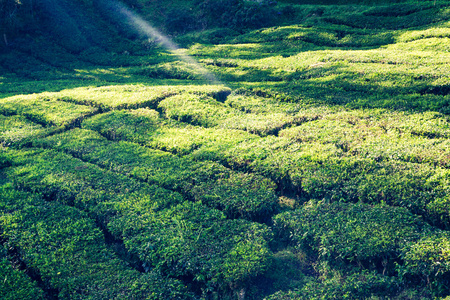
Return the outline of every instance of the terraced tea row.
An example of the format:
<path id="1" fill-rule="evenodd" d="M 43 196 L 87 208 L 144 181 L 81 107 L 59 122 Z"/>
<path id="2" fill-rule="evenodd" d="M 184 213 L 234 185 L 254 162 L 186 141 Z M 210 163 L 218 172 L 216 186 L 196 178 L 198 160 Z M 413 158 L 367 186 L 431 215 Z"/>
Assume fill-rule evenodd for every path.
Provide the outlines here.
<path id="1" fill-rule="evenodd" d="M 81 161 L 65 154 L 47 150 L 32 150 L 26 151 L 8 150 L 2 153 L 4 164 L 10 166 L 2 171 L 11 179 L 17 188 L 40 193 L 54 206 L 95 219 L 116 238 L 124 241 L 125 248 L 140 260 L 139 264 L 147 271 L 159 273 L 177 278 L 193 278 L 191 289 L 202 291 L 207 286 L 211 289 L 221 291 L 228 290 L 231 285 L 237 288 L 243 288 L 256 276 L 264 272 L 268 266 L 270 251 L 267 245 L 272 236 L 267 226 L 242 220 L 230 220 L 220 211 L 206 207 L 199 202 L 194 203 L 184 201 L 180 195 L 155 186 L 150 186 Z M 55 217 L 65 218 L 71 214 L 58 211 Z M 97 238 L 88 240 L 94 245 L 105 243 Z M 122 293 L 107 289 L 114 298 Z M 124 278 L 127 282 L 127 288 L 131 288 L 130 280 Z M 148 288 L 150 296 L 155 292 Z M 159 288 L 159 284 L 154 284 L 153 288 Z M 155 297 L 159 299 L 160 295 L 155 293 Z M 93 263 L 86 263 L 89 268 Z M 59 288 L 55 283 L 50 285 Z M 69 256 L 77 256 L 75 252 Z M 43 266 L 37 265 L 38 270 Z M 49 226 L 54 223 L 48 221 Z M 118 264 L 113 261 L 112 266 Z M 114 272 L 119 276 L 121 272 Z M 95 262 L 96 256 L 92 255 Z M 61 281 L 68 282 L 65 278 Z"/>
<path id="2" fill-rule="evenodd" d="M 347 272 L 337 271 L 337 275 L 331 276 L 330 280 L 312 282 L 306 285 L 300 290 L 287 293 L 281 293 L 268 299 L 292 299 L 303 299 L 314 298 L 325 292 L 332 297 L 344 297 L 348 293 L 357 298 L 368 296 L 389 297 L 397 290 L 407 290 L 427 283 L 442 288 L 448 284 L 449 266 L 446 261 L 448 256 L 449 236 L 447 231 L 436 230 L 403 208 L 376 205 L 320 202 L 312 201 L 297 210 L 280 214 L 274 218 L 274 231 L 289 245 L 316 257 L 323 263 L 336 270 L 346 269 L 342 264 L 350 262 L 353 268 L 347 268 Z M 342 278 L 339 284 L 332 282 L 334 276 Z M 400 274 L 403 282 L 394 277 L 395 274 Z M 363 269 L 372 270 L 364 273 Z M 359 273 L 361 277 L 355 277 Z"/>
<path id="3" fill-rule="evenodd" d="M 96 130 L 111 139 L 134 141 L 153 148 L 167 149 L 192 159 L 205 161 L 214 160 L 238 170 L 247 170 L 271 178 L 278 184 L 278 188 L 281 192 L 303 201 L 311 198 L 378 203 L 385 202 L 389 204 L 408 207 L 412 212 L 422 214 L 431 222 L 446 227 L 449 221 L 446 215 L 446 198 L 449 148 L 447 139 L 449 127 L 446 117 L 435 113 L 419 114 L 393 113 L 381 110 L 342 112 L 324 114 L 317 120 L 280 131 L 279 137 L 270 136 L 262 137 L 236 132 L 234 142 L 230 143 L 222 134 L 222 129 L 217 127 L 205 128 L 188 125 L 161 118 L 155 111 L 146 110 L 124 111 L 98 115 L 84 122 L 81 126 Z"/>
<path id="4" fill-rule="evenodd" d="M 141 36 L 116 16 L 110 1 L 63 0 L 34 2 L 8 0 L 18 11 L 17 20 L 26 21 L 23 8 L 34 14 L 29 27 L 18 28 L 29 33 L 15 40 L 8 29 L 0 44 L 0 298 L 19 299 L 251 299 L 442 299 L 449 296 L 450 163 L 449 74 L 450 7 L 446 0 L 403 1 L 339 1 L 339 5 L 316 5 L 319 1 L 224 1 L 220 0 L 150 1 L 133 0 L 134 10 L 145 18 L 183 35 L 172 36 L 183 48 L 172 52 L 158 46 L 159 40 Z M 210 84 L 189 64 L 176 55 L 191 55 L 225 84 Z M 257 28 L 270 21 L 277 26 Z M 193 23 L 203 30 L 189 31 Z"/>
<path id="5" fill-rule="evenodd" d="M 5 241 L 4 245 L 10 248 L 16 248 L 25 264 L 39 274 L 42 279 L 48 297 L 58 297 L 58 299 L 98 299 L 102 298 L 117 299 L 161 299 L 161 297 L 184 297 L 185 287 L 178 280 L 167 279 L 153 271 L 143 274 L 136 271 L 117 258 L 115 254 L 105 244 L 103 235 L 92 220 L 84 213 L 74 208 L 53 202 L 47 202 L 38 195 L 15 190 L 9 185 L 3 185 L 1 189 L 1 223 L 2 237 Z M 27 291 L 18 289 L 6 296 L 29 297 L 33 295 L 42 299 L 43 294 L 29 282 Z"/>
<path id="6" fill-rule="evenodd" d="M 31 278 L 26 275 L 24 270 L 18 269 L 14 267 L 7 249 L 2 245 L 0 248 L 0 275 L 5 279 L 0 282 L 0 296 L 4 299 L 8 300 L 21 299 L 35 299 L 40 300 L 44 299 L 44 292 L 40 289 L 36 283 L 31 280 Z"/>
<path id="7" fill-rule="evenodd" d="M 55 135 L 32 142 L 35 146 L 60 150 L 71 154 L 88 162 L 96 164 L 104 168 L 127 175 L 152 184 L 156 184 L 165 188 L 183 193 L 187 198 L 202 202 L 208 206 L 220 209 L 230 218 L 242 218 L 261 221 L 266 220 L 276 211 L 276 196 L 274 191 L 275 187 L 274 183 L 264 177 L 252 174 L 234 172 L 214 162 L 197 162 L 188 158 L 181 158 L 166 152 L 150 149 L 131 142 L 116 142 L 110 141 L 93 131 L 87 130 L 75 129 L 59 135 Z"/>

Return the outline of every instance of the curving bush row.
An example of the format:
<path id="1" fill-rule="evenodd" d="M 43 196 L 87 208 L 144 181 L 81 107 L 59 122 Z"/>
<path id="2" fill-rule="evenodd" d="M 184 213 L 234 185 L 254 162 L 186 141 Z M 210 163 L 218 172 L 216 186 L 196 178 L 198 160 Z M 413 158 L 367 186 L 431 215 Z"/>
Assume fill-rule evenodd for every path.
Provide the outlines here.
<path id="1" fill-rule="evenodd" d="M 33 269 L 42 280 L 43 287 L 48 296 L 64 299 L 158 299 L 165 297 L 187 298 L 188 294 L 184 285 L 179 281 L 162 277 L 156 270 L 143 274 L 131 268 L 123 261 L 119 259 L 111 249 L 106 246 L 104 237 L 93 221 L 84 213 L 75 208 L 66 206 L 59 203 L 46 201 L 38 194 L 33 194 L 16 190 L 10 185 L 1 186 L 0 208 L 1 212 L 0 223 L 5 246 L 9 248 L 14 247 L 27 267 Z M 30 290 L 25 292 L 17 287 L 16 294 L 22 296 L 32 295 L 38 297 L 43 294 L 29 283 Z"/>
<path id="2" fill-rule="evenodd" d="M 52 148 L 65 151 L 90 162 L 111 170 L 172 190 L 176 190 L 197 201 L 203 201 L 210 207 L 223 209 L 226 216 L 244 218 L 251 220 L 267 220 L 276 210 L 276 203 L 275 186 L 269 179 L 253 174 L 239 174 L 213 162 L 200 162 L 185 158 L 181 158 L 166 152 L 151 149 L 129 142 L 116 142 L 110 141 L 93 131 L 78 129 L 58 135 L 54 135 L 45 139 L 37 140 L 34 144 L 41 147 Z M 213 191 L 208 187 L 214 186 Z"/>
<path id="3" fill-rule="evenodd" d="M 335 201 L 362 201 L 368 203 L 386 203 L 407 208 L 414 213 L 418 213 L 434 224 L 445 228 L 449 225 L 447 195 L 448 142 L 449 126 L 441 114 L 431 112 L 426 114 L 391 113 L 381 110 L 369 114 L 365 111 L 339 112 L 312 110 L 304 112 L 305 123 L 280 131 L 278 137 L 270 136 L 262 138 L 239 131 L 233 132 L 235 137 L 233 142 L 222 136 L 219 127 L 205 128 L 164 119 L 152 110 L 137 110 L 101 114 L 83 122 L 83 127 L 95 130 L 111 139 L 133 141 L 152 147 L 166 150 L 198 160 L 214 160 L 238 170 L 250 170 L 275 181 L 282 192 L 296 197 L 301 201 L 313 198 L 319 199 L 326 198 Z M 270 102 L 258 109 L 249 101 L 244 106 L 250 110 L 265 112 L 271 108 Z M 177 106 L 173 109 L 183 109 L 190 114 L 197 115 L 196 111 L 191 109 L 193 102 L 186 103 L 187 108 Z M 203 114 L 208 120 L 217 121 L 220 117 L 215 119 L 208 114 Z M 314 112 L 317 120 L 311 119 Z M 202 199 L 212 199 L 207 195 Z"/>
<path id="4" fill-rule="evenodd" d="M 38 124 L 33 123 L 23 116 L 19 115 L 15 115 L 9 116 L 0 115 L 0 145 L 5 146 L 10 146 L 19 143 L 28 139 L 47 134 L 50 130 Z"/>
<path id="5" fill-rule="evenodd" d="M 78 120 L 80 120 L 97 112 L 97 109 L 83 105 L 78 105 L 70 103 L 62 102 L 52 99 L 51 94 L 45 93 L 37 95 L 21 95 L 0 99 L 0 113 L 4 115 L 21 115 L 35 123 L 45 126 L 64 126 L 69 125 Z"/>
<path id="6" fill-rule="evenodd" d="M 219 94 L 229 92 L 230 89 L 221 85 L 201 85 L 196 84 L 188 85 L 156 85 L 131 84 L 127 85 L 116 85 L 96 87 L 85 87 L 63 90 L 56 93 L 46 93 L 52 99 L 82 105 L 87 105 L 97 107 L 104 111 L 119 109 L 146 107 L 151 107 L 156 108 L 161 101 L 165 98 L 183 93 L 189 95 L 194 94 L 215 97 Z"/>
<path id="7" fill-rule="evenodd" d="M 402 287 L 402 282 L 395 277 L 387 276 L 372 271 L 353 269 L 349 270 L 333 269 L 325 266 L 321 277 L 313 279 L 308 282 L 299 289 L 292 289 L 288 291 L 278 291 L 264 299 L 271 300 L 308 300 L 331 299 L 351 299 L 353 300 L 371 298 L 394 298 L 401 295 L 400 291 Z M 404 292 L 405 296 L 408 297 L 408 292 Z M 430 294 L 424 293 L 425 298 Z"/>
<path id="8" fill-rule="evenodd" d="M 262 114 L 249 113 L 243 112 L 233 108 L 210 97 L 194 95 L 182 94 L 165 99 L 159 104 L 158 108 L 162 110 L 167 118 L 199 126 L 208 127 L 214 127 L 230 129 L 236 129 L 264 136 L 276 133 L 282 129 L 291 125 L 297 124 L 302 122 L 302 118 L 292 114 L 288 114 L 281 112 L 269 112 Z"/>
<path id="9" fill-rule="evenodd" d="M 37 283 L 27 276 L 26 271 L 19 269 L 13 265 L 9 258 L 8 252 L 4 245 L 0 245 L 0 277 L 5 279 L 0 282 L 0 295 L 1 299 L 10 300 L 20 299 L 29 300 L 38 299 L 36 300 L 41 300 L 45 299 L 43 290 L 38 287 Z"/>
<path id="10" fill-rule="evenodd" d="M 421 217 L 412 214 L 404 208 L 358 203 L 330 203 L 312 201 L 297 210 L 280 214 L 274 217 L 274 233 L 288 245 L 301 249 L 323 261 L 335 266 L 344 263 L 357 265 L 384 275 L 396 276 L 403 288 L 415 283 L 427 288 L 437 295 L 445 295 L 449 292 L 445 289 L 449 282 L 450 268 L 447 261 L 449 240 L 450 236 L 448 232 L 437 229 L 424 222 Z"/>
<path id="11" fill-rule="evenodd" d="M 221 152 L 235 146 L 241 142 L 247 140 L 254 140 L 260 137 L 240 130 L 235 130 L 223 128 L 206 128 L 192 125 L 161 117 L 157 111 L 143 108 L 144 109 L 114 111 L 103 114 L 99 114 L 91 118 L 85 120 L 82 124 L 82 128 L 96 131 L 111 140 L 121 140 L 134 142 L 148 147 L 170 152 L 177 155 L 182 156 L 198 151 L 207 153 L 212 157 L 208 160 L 221 160 Z"/>
<path id="12" fill-rule="evenodd" d="M 271 239 L 271 233 L 267 226 L 243 220 L 228 220 L 221 211 L 204 206 L 201 202 L 184 202 L 180 195 L 155 186 L 151 186 L 79 160 L 69 155 L 50 150 L 39 150 L 19 151 L 9 150 L 2 153 L 6 158 L 4 173 L 12 180 L 17 188 L 42 193 L 43 197 L 56 205 L 67 204 L 84 211 L 117 239 L 123 241 L 135 263 L 148 272 L 153 271 L 177 278 L 191 278 L 192 289 L 206 294 L 213 291 L 223 292 L 246 288 L 255 277 L 265 271 L 269 267 L 271 254 L 268 244 Z M 65 214 L 59 211 L 57 216 Z"/>

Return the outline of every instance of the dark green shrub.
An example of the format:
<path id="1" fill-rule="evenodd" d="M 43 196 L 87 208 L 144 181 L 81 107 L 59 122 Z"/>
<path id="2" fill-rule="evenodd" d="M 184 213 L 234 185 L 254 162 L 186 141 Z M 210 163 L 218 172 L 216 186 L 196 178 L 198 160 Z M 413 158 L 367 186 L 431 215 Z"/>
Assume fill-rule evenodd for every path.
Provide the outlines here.
<path id="1" fill-rule="evenodd" d="M 268 26 L 274 20 L 278 13 L 273 7 L 277 3 L 274 1 L 262 1 L 254 2 L 239 0 L 205 0 L 203 1 L 198 1 L 201 13 L 208 27 L 216 26 L 225 27 L 230 27 L 238 29 L 251 28 L 258 28 Z"/>
<path id="2" fill-rule="evenodd" d="M 238 8 L 242 4 L 242 0 L 206 0 L 202 1 L 198 1 L 198 5 L 200 9 L 202 15 L 205 22 L 208 27 L 217 26 L 226 27 L 230 24 L 229 22 Z"/>
<path id="3" fill-rule="evenodd" d="M 292 5 L 287 5 L 282 8 L 281 12 L 283 16 L 291 18 L 295 16 L 296 12 L 294 6 Z"/>
<path id="4" fill-rule="evenodd" d="M 137 254 L 143 261 L 172 276 L 191 278 L 193 283 L 198 285 L 206 292 L 216 291 L 239 290 L 246 287 L 250 280 L 266 270 L 270 262 L 270 252 L 268 248 L 268 242 L 271 238 L 270 230 L 266 226 L 242 220 L 226 220 L 223 214 L 216 210 L 207 208 L 199 203 L 186 202 L 172 208 L 158 212 L 152 216 L 142 225 L 138 225 L 131 218 L 127 221 L 138 226 L 130 226 L 124 235 L 126 239 L 125 243 L 129 249 Z"/>
<path id="5" fill-rule="evenodd" d="M 253 3 L 244 3 L 236 12 L 233 17 L 232 22 L 233 26 L 237 28 L 259 28 L 269 26 L 279 14 L 277 11 L 275 11 L 271 5 L 272 1 L 263 1 L 260 3 L 257 2 Z"/>
<path id="6" fill-rule="evenodd" d="M 45 299 L 43 291 L 37 286 L 36 282 L 33 282 L 30 277 L 27 276 L 24 271 L 19 270 L 13 267 L 12 263 L 8 259 L 8 254 L 6 249 L 0 244 L 0 277 L 4 279 L 0 281 L 0 298 L 4 300 L 15 300 L 19 299 L 28 300 L 41 300 Z"/>
<path id="7" fill-rule="evenodd" d="M 111 168 L 116 171 L 169 189 L 178 191 L 193 200 L 203 201 L 206 205 L 223 210 L 227 216 L 241 218 L 262 220 L 272 215 L 276 210 L 275 186 L 273 182 L 260 176 L 238 173 L 228 169 L 214 162 L 198 162 L 186 157 L 178 157 L 169 153 L 158 150 L 154 150 L 129 142 L 112 142 L 91 131 L 77 129 L 61 135 L 56 135 L 36 142 L 35 145 L 58 148 L 106 168 Z"/>
<path id="8" fill-rule="evenodd" d="M 34 1 L 30 0 L 0 0 L 0 50 L 5 49 L 5 48 L 14 44 L 14 39 L 21 34 L 33 32 L 36 28 L 36 24 L 35 19 L 36 9 Z"/>
<path id="9" fill-rule="evenodd" d="M 439 296 L 445 296 L 449 295 L 450 277 L 450 236 L 447 232 L 439 231 L 434 234 L 425 236 L 415 242 L 408 243 L 403 249 L 401 257 L 405 263 L 398 266 L 399 273 L 407 280 L 416 283 L 418 278 L 420 283 L 427 286 L 434 295 Z"/>
<path id="10" fill-rule="evenodd" d="M 251 174 L 239 173 L 233 173 L 228 177 L 224 177 L 214 181 L 200 183 L 193 188 L 190 192 L 194 198 L 209 206 L 214 207 L 224 212 L 230 218 L 242 218 L 252 220 L 265 221 L 276 212 L 276 203 L 277 199 L 274 191 L 276 187 L 273 182 L 265 178 Z"/>
<path id="11" fill-rule="evenodd" d="M 365 270 L 358 270 L 346 271 L 327 268 L 319 279 L 313 279 L 308 282 L 301 288 L 284 292 L 280 291 L 266 298 L 268 300 L 328 300 L 349 299 L 354 300 L 390 297 L 395 297 L 402 288 L 402 283 L 398 278 L 383 275 Z"/>
<path id="12" fill-rule="evenodd" d="M 70 51 L 76 53 L 78 53 L 87 48 L 89 44 L 86 36 L 80 28 L 80 24 L 71 16 L 68 9 L 73 9 L 73 7 L 68 1 L 58 1 L 58 2 L 47 0 L 42 0 L 38 2 L 39 15 L 42 19 L 42 23 L 45 27 L 46 31 L 50 32 L 57 40 L 57 42 Z"/>
<path id="13" fill-rule="evenodd" d="M 202 203 L 185 202 L 179 205 L 181 198 L 178 194 L 167 191 L 154 186 L 150 187 L 117 174 L 103 170 L 62 153 L 47 150 L 40 153 L 30 152 L 28 158 L 19 159 L 21 151 L 13 151 L 9 156 L 17 165 L 8 169 L 6 173 L 14 182 L 17 187 L 30 191 L 41 192 L 50 204 L 49 213 L 53 207 L 55 222 L 59 222 L 57 218 L 70 218 L 72 214 L 62 209 L 79 211 L 61 204 L 70 204 L 83 211 L 82 215 L 88 215 L 94 218 L 116 238 L 123 240 L 126 248 L 141 261 L 141 265 L 150 270 L 154 267 L 162 274 L 192 278 L 199 289 L 209 289 L 221 291 L 228 291 L 237 288 L 245 288 L 254 277 L 264 272 L 270 262 L 270 251 L 267 245 L 271 238 L 271 233 L 267 226 L 242 220 L 227 220 L 222 212 L 206 207 Z M 196 177 L 191 179 L 202 182 L 211 177 L 211 169 L 203 163 L 203 169 L 197 169 Z M 63 280 L 62 284 L 68 293 L 72 292 Z M 96 238 L 91 243 L 99 243 Z M 84 284 L 84 277 L 79 279 Z"/>
<path id="14" fill-rule="evenodd" d="M 122 260 L 106 245 L 103 233 L 87 215 L 75 208 L 66 206 L 56 202 L 44 201 L 40 195 L 18 191 L 7 185 L 0 187 L 0 226 L 3 238 L 7 247 L 16 249 L 26 265 L 34 270 L 41 276 L 44 286 L 49 290 L 53 289 L 59 299 L 123 299 L 124 294 L 130 299 L 161 299 L 165 296 L 172 296 L 178 299 L 187 299 L 186 289 L 179 281 L 165 278 L 159 273 L 151 271 L 145 274 L 140 273 L 129 266 Z M 15 282 L 17 288 L 15 296 L 26 296 L 19 282 Z M 41 294 L 32 284 L 28 293 L 37 297 Z M 7 287 L 7 280 L 2 279 L 2 283 Z M 9 291 L 1 289 L 0 294 Z M 28 299 L 18 297 L 14 299 Z"/>
<path id="15" fill-rule="evenodd" d="M 190 10 L 182 9 L 173 9 L 168 12 L 166 17 L 165 26 L 168 31 L 172 33 L 182 34 L 199 28 L 198 19 L 193 14 Z"/>
<path id="16" fill-rule="evenodd" d="M 405 209 L 385 206 L 374 206 L 363 204 L 335 203 L 331 204 L 311 202 L 295 211 L 281 214 L 274 217 L 274 228 L 281 238 L 294 246 L 299 247 L 318 255 L 320 259 L 332 262 L 336 259 L 341 259 L 345 261 L 355 261 L 361 264 L 375 263 L 382 272 L 393 272 L 394 262 L 399 259 L 402 248 L 409 242 L 418 240 L 421 236 L 431 231 L 430 227 L 418 217 L 412 214 Z"/>

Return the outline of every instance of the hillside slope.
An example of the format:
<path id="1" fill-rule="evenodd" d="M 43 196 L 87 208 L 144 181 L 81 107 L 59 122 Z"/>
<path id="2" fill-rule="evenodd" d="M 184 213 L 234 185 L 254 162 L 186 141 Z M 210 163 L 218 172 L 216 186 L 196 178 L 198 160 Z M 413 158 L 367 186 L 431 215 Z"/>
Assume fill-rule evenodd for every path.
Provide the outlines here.
<path id="1" fill-rule="evenodd" d="M 450 297 L 450 74 L 450 5 L 445 1 L 362 1 L 347 5 L 309 4 L 305 1 L 241 1 L 235 0 L 157 1 L 126 1 L 126 7 L 110 1 L 66 0 L 57 2 L 42 0 L 35 2 L 1 2 L 2 13 L 16 7 L 15 23 L 1 23 L 5 32 L 0 51 L 0 279 L 0 299 L 438 299 Z"/>

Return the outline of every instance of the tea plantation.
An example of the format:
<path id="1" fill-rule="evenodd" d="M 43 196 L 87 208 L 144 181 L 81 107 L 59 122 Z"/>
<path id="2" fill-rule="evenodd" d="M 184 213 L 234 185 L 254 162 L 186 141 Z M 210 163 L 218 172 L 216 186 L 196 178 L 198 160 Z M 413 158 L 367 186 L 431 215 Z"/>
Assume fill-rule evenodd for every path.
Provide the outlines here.
<path id="1" fill-rule="evenodd" d="M 21 0 L 0 0 L 0 299 L 194 299 L 198 300 L 391 299 L 450 299 L 450 2 L 442 0 L 350 1 L 188 0 L 161 1 Z"/>

